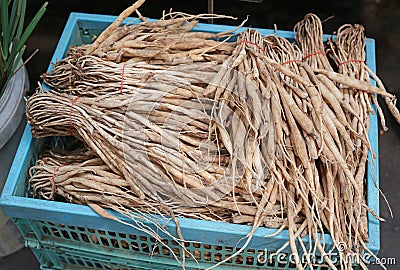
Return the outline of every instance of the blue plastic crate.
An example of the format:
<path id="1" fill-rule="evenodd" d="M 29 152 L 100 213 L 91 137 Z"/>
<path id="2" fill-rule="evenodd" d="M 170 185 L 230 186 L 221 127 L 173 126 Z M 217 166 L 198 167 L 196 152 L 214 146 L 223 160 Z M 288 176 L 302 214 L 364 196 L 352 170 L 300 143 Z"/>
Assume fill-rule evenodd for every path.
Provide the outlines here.
<path id="1" fill-rule="evenodd" d="M 173 257 L 172 251 L 175 255 L 180 256 L 182 251 L 179 245 L 175 242 L 167 239 L 163 241 L 171 250 L 157 242 L 154 238 L 144 235 L 139 235 L 133 230 L 130 234 L 111 231 L 99 230 L 77 226 L 68 226 L 42 221 L 31 222 L 26 219 L 16 219 L 16 223 L 25 233 L 26 245 L 32 249 L 42 265 L 49 269 L 65 269 L 63 261 L 59 261 L 59 255 L 54 255 L 54 249 L 58 252 L 83 256 L 88 260 L 111 262 L 116 265 L 127 267 L 146 266 L 150 269 L 183 269 Z M 201 269 L 209 267 L 236 251 L 235 247 L 218 245 L 210 245 L 192 242 L 187 244 L 186 248 L 196 259 L 198 263 L 186 257 L 187 262 L 184 267 L 187 269 Z M 259 252 L 265 252 L 252 249 L 248 249 L 238 256 L 218 269 L 274 269 L 278 270 L 289 269 L 295 269 L 295 265 L 283 260 L 273 260 L 260 263 L 257 259 Z M 322 270 L 327 268 L 313 268 Z"/>
<path id="2" fill-rule="evenodd" d="M 43 246 L 37 247 L 31 246 L 31 249 L 40 262 L 40 270 L 47 270 L 60 269 L 67 270 L 102 269 L 111 270 L 151 270 L 155 269 L 160 270 L 175 270 L 177 267 L 170 267 L 167 265 L 145 261 L 140 261 L 132 259 L 128 259 L 117 257 L 111 255 L 106 257 L 94 253 L 86 252 L 81 250 L 50 246 Z M 31 243 L 29 239 L 27 243 Z"/>
<path id="3" fill-rule="evenodd" d="M 175 266 L 180 266 L 173 258 L 172 254 L 166 254 L 161 250 L 156 254 L 151 255 L 153 249 L 156 245 L 149 236 L 128 226 L 99 216 L 87 206 L 36 199 L 28 196 L 27 184 L 29 167 L 36 162 L 37 156 L 45 142 L 60 143 L 60 138 L 36 139 L 31 137 L 30 126 L 26 127 L 0 200 L 0 204 L 5 214 L 13 218 L 18 226 L 26 237 L 28 246 L 32 247 L 32 241 L 38 241 L 37 251 L 45 247 L 49 250 L 67 248 L 70 253 L 76 251 L 92 253 L 105 259 L 110 256 L 126 260 L 145 261 L 151 263 Z M 244 243 L 244 239 L 252 227 L 243 225 L 179 218 L 181 230 L 185 240 L 196 241 L 200 243 L 190 243 L 188 249 L 194 253 L 198 263 L 190 259 L 186 260 L 188 267 L 205 268 L 212 265 L 231 254 Z M 91 42 L 93 36 L 97 35 L 117 18 L 112 16 L 71 13 L 53 56 L 51 63 L 61 60 L 70 46 Z M 257 262 L 257 255 L 265 251 L 272 252 L 278 250 L 288 239 L 288 234 L 286 230 L 275 236 L 267 239 L 263 236 L 275 233 L 276 229 L 258 228 L 245 252 L 218 269 L 226 269 L 247 267 L 251 269 L 259 268 L 268 269 L 296 269 L 294 265 L 289 263 L 278 265 L 278 262 L 264 263 Z M 375 213 L 379 214 L 378 120 L 376 114 L 371 116 L 369 136 L 372 148 L 377 155 L 375 160 L 369 154 L 369 165 L 367 169 L 367 204 Z M 379 223 L 372 215 L 368 213 L 368 221 L 369 239 L 368 248 L 377 254 L 380 248 Z M 375 72 L 375 47 L 374 40 L 367 39 L 366 49 L 368 66 Z M 124 240 L 115 236 L 120 235 L 134 236 L 143 241 L 138 249 L 130 248 L 126 249 L 122 244 Z M 234 27 L 230 26 L 198 24 L 195 31 L 216 32 L 225 31 Z M 176 236 L 176 225 L 171 221 L 166 224 L 167 231 Z M 277 35 L 290 39 L 294 37 L 293 32 L 285 31 L 277 31 Z M 95 233 L 100 239 L 97 243 L 82 235 Z M 333 244 L 330 235 L 324 235 L 325 245 L 329 249 Z M 166 243 L 180 254 L 179 248 L 170 240 L 166 239 Z M 263 35 L 273 34 L 274 30 L 257 29 Z M 43 250 L 35 252 L 43 257 L 47 253 Z M 125 22 L 134 23 L 138 19 L 130 18 Z M 306 246 L 309 240 L 305 237 L 304 241 Z M 119 216 L 122 220 L 128 221 L 125 217 Z M 291 252 L 288 247 L 285 252 Z"/>

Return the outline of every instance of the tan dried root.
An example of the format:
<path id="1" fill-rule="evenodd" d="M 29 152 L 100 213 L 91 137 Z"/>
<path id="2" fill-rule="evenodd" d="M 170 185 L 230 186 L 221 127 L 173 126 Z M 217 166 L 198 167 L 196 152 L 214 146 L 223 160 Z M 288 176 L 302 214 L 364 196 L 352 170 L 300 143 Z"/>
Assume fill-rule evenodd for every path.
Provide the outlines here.
<path id="1" fill-rule="evenodd" d="M 375 94 L 383 96 L 396 120 L 400 119 L 394 96 L 386 91 L 382 83 L 365 64 L 365 37 L 361 26 L 345 25 L 338 30 L 337 39 L 329 41 L 325 50 L 321 20 L 316 15 L 308 14 L 294 28 L 297 45 L 275 35 L 262 37 L 259 32 L 249 29 L 241 33 L 236 42 L 229 42 L 234 30 L 220 33 L 206 33 L 193 31 L 198 19 L 218 18 L 212 14 L 190 15 L 177 12 L 165 14 L 160 20 L 118 27 L 120 22 L 114 23 L 94 45 L 72 48 L 68 57 L 56 64 L 53 70 L 43 76 L 45 81 L 54 90 L 37 93 L 27 101 L 27 117 L 35 137 L 72 135 L 83 141 L 103 164 L 97 166 L 86 160 L 85 166 L 108 171 L 94 176 L 89 170 L 79 170 L 85 177 L 85 184 L 80 183 L 63 167 L 58 168 L 57 184 L 52 186 L 51 170 L 46 171 L 42 178 L 32 175 L 36 190 L 45 198 L 52 199 L 56 193 L 74 202 L 86 202 L 106 217 L 102 209 L 108 207 L 129 216 L 131 204 L 140 209 L 145 198 L 152 202 L 162 202 L 154 208 L 162 214 L 252 225 L 244 246 L 211 268 L 219 266 L 245 250 L 259 226 L 278 228 L 276 234 L 287 228 L 290 239 L 282 248 L 290 247 L 299 270 L 316 266 L 312 260 L 301 261 L 301 255 L 318 250 L 324 257 L 324 265 L 334 269 L 353 269 L 353 265 L 340 260 L 336 265 L 327 254 L 344 243 L 347 247 L 343 254 L 371 252 L 365 247 L 368 240 L 367 213 L 373 211 L 366 206 L 364 181 L 368 152 L 372 150 L 368 139 L 369 117 L 374 104 L 378 106 Z M 325 234 L 331 235 L 333 246 L 325 246 Z M 122 186 L 130 195 L 125 198 L 120 194 Z M 118 186 L 110 185 L 107 179 L 117 179 Z M 370 76 L 377 81 L 378 86 L 371 85 Z M 306 235 L 310 241 L 309 247 L 304 244 Z M 383 120 L 380 106 L 378 112 Z"/>

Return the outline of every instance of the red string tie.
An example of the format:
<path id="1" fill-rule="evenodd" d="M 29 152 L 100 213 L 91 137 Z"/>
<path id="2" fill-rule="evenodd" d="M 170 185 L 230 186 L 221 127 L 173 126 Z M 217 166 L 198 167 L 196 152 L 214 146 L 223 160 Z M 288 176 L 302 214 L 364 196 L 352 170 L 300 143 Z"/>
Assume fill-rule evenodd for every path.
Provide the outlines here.
<path id="1" fill-rule="evenodd" d="M 301 60 L 293 59 L 294 60 L 290 60 L 285 62 L 281 64 L 282 66 L 292 63 L 303 62 Z"/>
<path id="2" fill-rule="evenodd" d="M 67 164 L 62 163 L 61 165 L 57 167 L 54 171 L 51 179 L 52 187 L 53 194 L 56 193 L 56 187 L 55 180 L 54 180 L 56 175 L 60 169 L 62 167 L 66 165 Z"/>
<path id="3" fill-rule="evenodd" d="M 127 63 L 123 64 L 122 69 L 121 79 L 120 88 L 120 94 L 122 94 L 124 80 L 124 76 L 126 64 Z"/>
<path id="4" fill-rule="evenodd" d="M 73 125 L 72 120 L 72 113 L 74 104 L 78 101 L 80 97 L 76 97 L 72 102 L 71 104 L 69 117 L 70 123 L 70 127 L 69 132 L 71 136 L 72 134 L 72 129 Z"/>
<path id="5" fill-rule="evenodd" d="M 254 46 L 260 50 L 264 52 L 265 51 L 264 48 L 263 48 L 257 44 L 253 42 L 247 40 L 243 40 L 238 43 L 239 45 L 243 43 L 246 43 Z"/>
<path id="6" fill-rule="evenodd" d="M 344 61 L 338 64 L 338 68 L 339 67 L 342 65 L 349 63 L 364 63 L 364 60 L 358 59 L 353 59 L 345 61 Z"/>
<path id="7" fill-rule="evenodd" d="M 310 57 L 317 55 L 324 55 L 325 56 L 326 55 L 325 52 L 319 51 L 320 52 L 315 52 L 307 55 L 302 59 L 304 60 Z"/>

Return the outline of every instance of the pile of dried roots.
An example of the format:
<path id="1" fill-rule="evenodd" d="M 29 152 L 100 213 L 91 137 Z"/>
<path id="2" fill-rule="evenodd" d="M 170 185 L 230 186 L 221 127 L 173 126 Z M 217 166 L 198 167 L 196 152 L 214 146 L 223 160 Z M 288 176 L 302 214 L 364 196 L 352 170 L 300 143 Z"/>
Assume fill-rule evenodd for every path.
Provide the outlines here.
<path id="1" fill-rule="evenodd" d="M 386 125 L 375 95 L 382 95 L 396 120 L 400 120 L 394 96 L 387 92 L 381 82 L 365 63 L 365 30 L 359 25 L 344 25 L 337 31 L 337 37 L 324 44 L 322 25 L 317 15 L 309 14 L 294 27 L 296 44 L 275 35 L 264 36 L 250 28 L 236 36 L 233 31 L 218 33 L 193 32 L 199 19 L 218 18 L 223 16 L 174 13 L 165 14 L 160 20 L 150 22 L 139 14 L 142 22 L 120 27 L 121 22 L 145 1 L 139 1 L 119 15 L 117 20 L 98 37 L 93 44 L 71 48 L 67 57 L 56 64 L 43 78 L 51 90 L 37 92 L 27 102 L 27 117 L 34 137 L 73 136 L 87 145 L 69 154 L 50 151 L 31 170 L 30 186 L 45 199 L 54 199 L 56 194 L 72 202 L 87 204 L 106 217 L 115 218 L 103 210 L 109 208 L 131 217 L 136 228 L 145 229 L 132 212 L 149 222 L 148 213 L 170 216 L 177 222 L 176 216 L 245 224 L 253 226 L 244 246 L 234 256 L 244 250 L 258 227 L 263 226 L 288 230 L 290 240 L 282 249 L 289 245 L 294 255 L 309 254 L 317 249 L 331 269 L 352 269 L 352 263 L 341 259 L 337 265 L 331 259 L 320 235 L 329 234 L 336 247 L 345 243 L 344 255 L 368 253 L 368 211 L 378 218 L 365 203 L 365 176 L 368 154 L 374 155 L 368 137 L 370 113 L 377 107 L 384 129 Z M 312 268 L 314 262 L 294 256 L 298 269 Z M 307 248 L 301 240 L 307 234 L 315 245 Z M 372 85 L 370 76 L 378 82 L 378 87 Z M 366 270 L 365 262 L 359 264 Z"/>

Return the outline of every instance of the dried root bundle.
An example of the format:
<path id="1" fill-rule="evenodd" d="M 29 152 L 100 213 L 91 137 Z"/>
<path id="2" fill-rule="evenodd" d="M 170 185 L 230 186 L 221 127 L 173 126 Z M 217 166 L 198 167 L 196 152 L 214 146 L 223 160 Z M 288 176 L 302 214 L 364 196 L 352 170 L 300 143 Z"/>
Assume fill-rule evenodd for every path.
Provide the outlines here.
<path id="1" fill-rule="evenodd" d="M 261 119 L 273 119 L 274 127 L 267 130 L 265 121 L 261 125 L 265 131 L 271 130 L 274 135 L 274 147 L 273 158 L 256 160 L 260 155 L 253 155 L 247 168 L 254 179 L 257 173 L 254 169 L 259 162 L 268 170 L 268 177 L 261 182 L 262 189 L 269 196 L 273 181 L 288 197 L 283 202 L 287 217 L 290 240 L 289 244 L 294 255 L 308 250 L 298 250 L 297 241 L 304 247 L 298 235 L 306 232 L 313 238 L 316 250 L 324 254 L 328 253 L 318 233 L 330 233 L 336 246 L 344 242 L 347 248 L 345 254 L 362 254 L 368 251 L 365 244 L 368 240 L 367 221 L 367 211 L 372 212 L 366 205 L 363 189 L 367 155 L 371 148 L 367 136 L 369 114 L 363 115 L 358 126 L 353 126 L 354 120 L 362 117 L 354 114 L 349 101 L 343 99 L 337 85 L 343 85 L 359 95 L 372 96 L 380 94 L 391 100 L 391 95 L 381 89 L 365 84 L 361 77 L 342 76 L 326 68 L 327 60 L 325 53 L 321 54 L 326 61 L 310 61 L 314 68 L 305 63 L 304 54 L 310 54 L 307 50 L 300 51 L 296 46 L 279 37 L 271 36 L 261 39 L 257 32 L 247 31 L 242 34 L 238 41 L 238 45 L 232 56 L 225 61 L 219 74 L 228 74 L 230 69 L 240 74 L 238 66 L 243 64 L 249 72 L 246 78 L 252 80 L 260 97 L 266 98 L 260 103 L 268 105 L 261 111 L 270 114 L 269 118 L 264 115 Z M 257 147 L 261 148 L 263 140 L 257 136 L 260 132 L 256 128 L 258 110 L 254 111 L 254 95 L 246 91 L 248 87 L 232 76 L 227 81 L 224 76 L 215 76 L 224 84 L 216 92 L 215 98 L 237 104 L 236 99 L 245 100 L 250 112 L 247 126 L 248 136 L 255 135 L 247 142 L 258 141 Z M 307 36 L 311 50 L 318 46 L 312 46 L 313 38 L 322 44 L 322 35 Z M 267 197 L 264 204 L 257 202 L 259 217 L 272 197 Z M 304 225 L 299 228 L 293 222 L 299 214 L 305 218 Z M 333 269 L 338 269 L 328 256 L 324 256 L 326 263 Z M 341 269 L 352 269 L 352 263 L 341 261 Z M 298 268 L 303 269 L 310 264 L 296 260 Z M 228 85 L 239 85 L 239 88 L 229 88 Z M 255 219 L 253 230 L 259 225 Z M 227 98 L 233 92 L 235 98 Z M 254 150 L 254 145 L 252 149 L 255 154 L 259 149 Z M 361 266 L 365 267 L 364 262 L 360 262 Z"/>
<path id="2" fill-rule="evenodd" d="M 133 5 L 92 44 L 72 49 L 68 57 L 56 64 L 53 70 L 44 76 L 44 80 L 53 90 L 36 93 L 27 101 L 27 117 L 35 137 L 72 135 L 83 141 L 94 152 L 84 156 L 73 169 L 88 183 L 74 182 L 74 174 L 69 174 L 64 165 L 58 169 L 62 173 L 56 185 L 50 176 L 62 158 L 53 153 L 49 164 L 41 163 L 32 169 L 31 184 L 44 198 L 52 199 L 55 192 L 72 201 L 114 209 L 116 205 L 100 203 L 96 197 L 85 198 L 87 192 L 108 196 L 108 188 L 126 213 L 136 210 L 165 214 L 163 206 L 174 215 L 253 225 L 241 250 L 213 267 L 228 260 L 245 249 L 257 228 L 261 226 L 288 229 L 290 240 L 281 250 L 289 246 L 295 255 L 319 252 L 331 269 L 352 269 L 353 265 L 343 259 L 348 254 L 362 254 L 369 251 L 366 245 L 368 241 L 367 212 L 374 214 L 366 205 L 364 182 L 368 153 L 373 154 L 368 138 L 369 116 L 377 102 L 376 94 L 384 97 L 389 109 L 399 122 L 400 117 L 393 95 L 387 92 L 381 82 L 365 64 L 365 36 L 362 27 L 346 25 L 340 28 L 336 40 L 330 40 L 325 49 L 321 20 L 311 13 L 295 26 L 297 45 L 277 36 L 262 37 L 259 32 L 249 29 L 240 34 L 235 43 L 227 41 L 233 32 L 207 33 L 192 31 L 198 20 L 212 15 L 195 16 L 179 13 L 165 14 L 161 20 L 150 22 L 145 19 L 139 24 L 118 26 L 138 5 Z M 330 235 L 337 250 L 342 243 L 346 246 L 338 265 L 327 255 L 332 247 L 326 247 L 322 234 Z M 313 261 L 301 261 L 299 256 L 294 256 L 298 269 L 312 268 Z M 82 168 L 93 166 L 94 159 L 97 168 L 108 172 L 96 174 Z M 303 240 L 306 234 L 313 240 L 313 247 L 304 247 Z M 378 87 L 371 85 L 370 76 L 378 82 Z M 117 186 L 107 182 L 111 174 Z M 152 210 L 141 203 L 148 199 Z M 360 261 L 360 266 L 366 269 L 364 262 Z M 123 197 L 124 189 L 129 196 Z M 72 192 L 83 192 L 76 196 Z"/>
<path id="3" fill-rule="evenodd" d="M 172 66 L 165 65 L 163 66 L 144 63 L 126 63 L 120 64 L 102 59 L 96 56 L 88 55 L 79 56 L 73 50 L 68 57 L 58 62 L 50 72 L 42 76 L 46 84 L 55 90 L 81 96 L 94 96 L 103 95 L 121 92 L 135 94 L 139 89 L 152 87 L 151 83 L 156 81 L 160 83 L 173 84 L 177 86 L 200 85 L 206 85 L 214 76 L 220 65 L 212 62 L 202 62 Z"/>
<path id="4" fill-rule="evenodd" d="M 314 14 L 310 13 L 305 16 L 303 20 L 299 21 L 294 28 L 295 38 L 299 45 L 303 53 L 303 60 L 313 68 L 320 68 L 328 70 L 333 70 L 326 56 L 325 49 L 323 41 L 323 32 L 322 23 L 319 17 Z"/>
<path id="5" fill-rule="evenodd" d="M 178 95 L 179 89 L 175 92 L 149 92 L 144 89 L 134 96 L 121 94 L 94 98 L 72 96 L 68 94 L 49 91 L 33 95 L 27 103 L 27 116 L 32 127 L 32 132 L 35 137 L 40 137 L 52 135 L 58 136 L 73 135 L 82 140 L 94 150 L 105 162 L 114 171 L 130 180 L 131 189 L 140 197 L 144 196 L 143 192 L 160 199 L 162 195 L 166 201 L 184 202 L 188 205 L 202 203 L 206 200 L 216 201 L 215 196 L 222 196 L 231 190 L 231 170 L 229 166 L 229 155 L 225 147 L 218 138 L 218 133 L 208 133 L 209 117 L 205 111 L 212 106 L 204 100 L 197 99 L 196 94 L 187 90 L 182 92 L 188 96 Z M 172 93 L 173 97 L 169 98 L 168 94 Z M 51 120 L 47 117 L 51 114 Z M 185 189 L 183 194 L 181 188 Z"/>
<path id="6" fill-rule="evenodd" d="M 93 44 L 82 46 L 79 52 L 86 55 L 94 55 L 113 62 L 145 62 L 162 65 L 174 65 L 183 63 L 203 61 L 210 61 L 221 62 L 232 52 L 233 48 L 232 43 L 228 43 L 215 40 L 216 39 L 227 40 L 235 30 L 217 33 L 209 33 L 192 31 L 200 19 L 235 18 L 228 16 L 209 14 L 191 15 L 179 12 L 173 12 L 163 15 L 161 19 L 156 21 L 149 21 L 140 15 L 142 22 L 134 24 L 128 24 L 120 26 L 127 17 L 143 4 L 144 0 L 140 0 L 122 12 L 116 20 L 95 40 Z"/>
<path id="7" fill-rule="evenodd" d="M 34 166 L 30 168 L 29 173 L 30 177 L 29 184 L 35 193 L 47 199 L 53 199 L 58 196 L 73 203 L 89 205 L 95 212 L 104 217 L 115 220 L 124 224 L 128 225 L 137 230 L 142 231 L 153 237 L 159 243 L 169 250 L 174 254 L 171 248 L 164 244 L 163 240 L 160 236 L 160 232 L 165 234 L 179 244 L 185 252 L 185 254 L 189 254 L 186 250 L 183 240 L 173 236 L 165 229 L 164 224 L 158 222 L 154 215 L 161 216 L 166 222 L 170 219 L 171 210 L 166 206 L 160 207 L 160 203 L 149 198 L 142 200 L 130 191 L 128 182 L 124 179 L 112 171 L 94 152 L 84 147 L 78 147 L 72 151 L 56 149 L 52 149 L 43 153 L 41 157 Z M 122 220 L 113 213 L 105 210 L 110 209 L 124 216 L 129 222 Z M 179 262 L 181 260 L 174 255 Z M 150 223 L 155 229 L 149 226 Z"/>
<path id="8" fill-rule="evenodd" d="M 233 203 L 229 196 L 208 205 L 195 208 L 169 206 L 165 204 L 160 208 L 160 201 L 155 201 L 148 197 L 144 201 L 130 191 L 129 183 L 126 179 L 115 173 L 91 150 L 85 147 L 80 147 L 73 150 L 62 150 L 55 148 L 43 152 L 40 159 L 30 169 L 29 173 L 30 177 L 29 184 L 34 194 L 49 200 L 55 200 L 59 197 L 73 203 L 93 205 L 97 204 L 104 208 L 123 210 L 122 214 L 130 212 L 135 212 L 164 215 L 170 215 L 172 210 L 177 217 L 186 217 L 214 221 L 221 221 L 239 224 L 251 224 L 254 218 L 255 211 L 240 193 L 237 194 L 238 201 L 238 209 L 228 205 Z M 282 210 L 279 204 L 273 206 L 268 214 L 264 218 L 263 223 L 269 227 L 276 228 L 282 226 Z M 237 210 L 240 210 L 240 216 Z"/>
<path id="9" fill-rule="evenodd" d="M 214 40 L 218 38 L 223 40 L 228 39 L 233 31 L 218 33 L 208 33 L 192 31 L 200 19 L 207 19 L 211 17 L 218 18 L 227 18 L 226 16 L 200 15 L 190 15 L 179 13 L 171 13 L 166 15 L 158 21 L 150 22 L 146 21 L 141 23 L 123 26 L 117 29 L 108 37 L 92 52 L 94 44 L 87 47 L 91 48 L 85 54 L 91 54 L 111 61 L 120 62 L 141 62 L 145 61 L 154 64 L 164 65 L 208 61 L 222 62 L 233 50 L 233 44 Z"/>
<path id="10" fill-rule="evenodd" d="M 116 201 L 120 202 L 123 206 L 140 211 L 146 207 L 143 201 L 130 192 L 128 182 L 112 171 L 95 153 L 88 149 L 82 148 L 72 151 L 64 151 L 57 149 L 53 149 L 43 153 L 35 165 L 30 168 L 30 176 L 29 183 L 34 193 L 50 200 L 55 199 L 56 195 L 60 195 L 69 201 L 75 203 L 96 203 L 106 205 L 111 202 Z"/>

